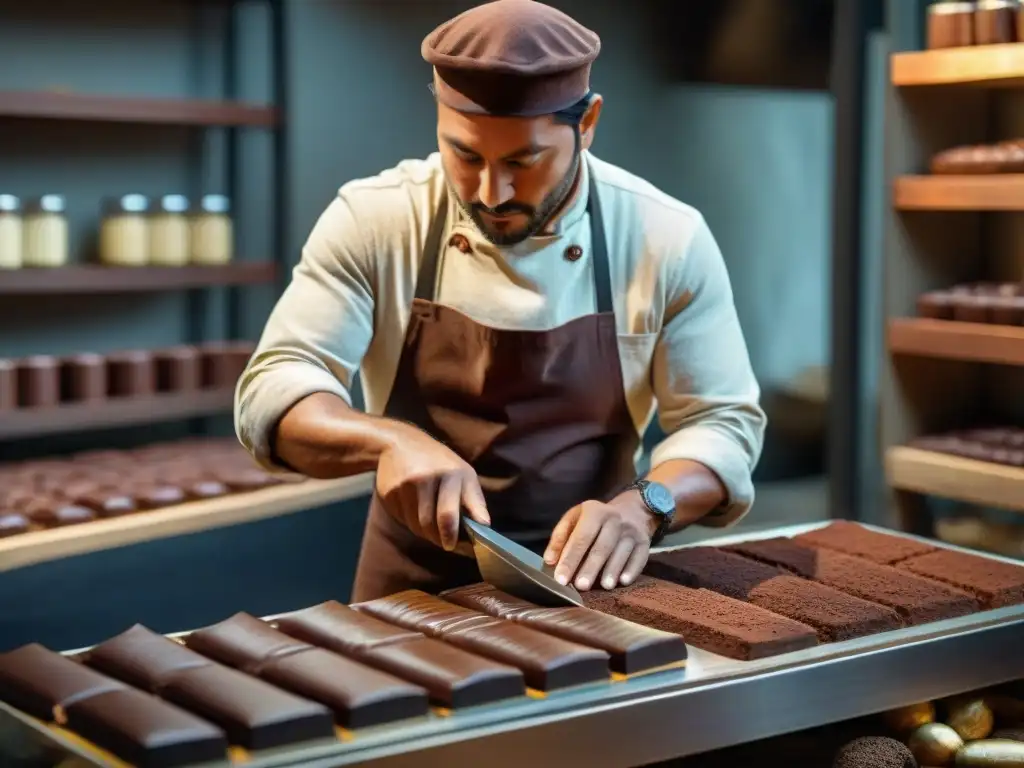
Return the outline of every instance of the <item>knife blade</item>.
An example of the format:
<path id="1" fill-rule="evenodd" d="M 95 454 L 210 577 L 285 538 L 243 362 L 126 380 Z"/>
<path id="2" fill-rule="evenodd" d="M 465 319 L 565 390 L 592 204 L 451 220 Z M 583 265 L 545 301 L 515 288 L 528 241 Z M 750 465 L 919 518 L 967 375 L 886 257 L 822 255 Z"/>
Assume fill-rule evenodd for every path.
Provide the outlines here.
<path id="1" fill-rule="evenodd" d="M 463 515 L 461 519 L 463 528 L 472 544 L 482 579 L 499 590 L 544 607 L 584 606 L 582 598 L 577 590 L 571 586 L 561 584 L 554 578 L 553 569 L 545 564 L 542 557 L 494 530 Z"/>

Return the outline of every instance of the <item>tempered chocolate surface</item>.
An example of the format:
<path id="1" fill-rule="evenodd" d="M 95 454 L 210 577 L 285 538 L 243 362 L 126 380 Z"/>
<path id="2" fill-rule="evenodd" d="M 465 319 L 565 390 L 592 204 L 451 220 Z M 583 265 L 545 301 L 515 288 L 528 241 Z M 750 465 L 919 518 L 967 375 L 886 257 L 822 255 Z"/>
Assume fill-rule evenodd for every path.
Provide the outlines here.
<path id="1" fill-rule="evenodd" d="M 893 564 L 910 557 L 927 553 L 937 550 L 934 546 L 914 540 L 873 531 L 853 522 L 845 521 L 835 521 L 822 528 L 804 533 L 794 537 L 794 541 L 815 547 L 829 549 L 870 560 L 882 564 Z"/>
<path id="2" fill-rule="evenodd" d="M 279 630 L 297 639 L 349 656 L 371 647 L 423 637 L 420 632 L 392 625 L 367 613 L 362 613 L 335 601 L 330 601 L 277 618 L 274 622 Z"/>
<path id="3" fill-rule="evenodd" d="M 421 686 L 427 690 L 431 701 L 452 708 L 459 708 L 485 704 L 525 694 L 524 675 L 519 669 L 484 658 L 436 639 L 420 636 L 415 639 L 364 647 L 360 655 L 367 663 Z"/>
<path id="4" fill-rule="evenodd" d="M 20 710 L 41 720 L 54 721 L 54 707 L 65 708 L 75 701 L 90 696 L 109 691 L 124 689 L 123 684 L 40 645 L 32 643 L 0 655 L 0 699 Z"/>
<path id="5" fill-rule="evenodd" d="M 536 610 L 538 606 L 529 602 L 500 591 L 487 583 L 483 582 L 445 591 L 439 596 L 447 601 L 465 608 L 500 618 L 514 619 L 523 612 Z"/>
<path id="6" fill-rule="evenodd" d="M 257 672 L 263 663 L 274 657 L 308 649 L 309 645 L 275 629 L 259 619 L 248 614 L 241 612 L 217 624 L 192 632 L 184 641 L 188 648 L 216 661 L 253 673 Z"/>
<path id="7" fill-rule="evenodd" d="M 465 608 L 419 590 L 407 590 L 392 595 L 351 606 L 357 610 L 369 614 L 389 623 L 412 630 L 416 630 L 432 636 L 441 636 L 445 630 L 462 622 L 483 616 L 481 612 Z"/>
<path id="8" fill-rule="evenodd" d="M 940 581 L 976 596 L 985 607 L 991 609 L 1024 602 L 1024 567 L 989 559 L 966 553 L 947 550 L 940 550 L 904 561 L 899 567 L 915 574 Z"/>
<path id="9" fill-rule="evenodd" d="M 170 768 L 226 759 L 227 739 L 220 729 L 177 707 L 141 691 L 126 689 L 102 693 L 74 703 L 67 707 L 68 728 L 138 768 Z"/>
<path id="10" fill-rule="evenodd" d="M 261 749 L 320 738 L 332 738 L 334 733 L 332 712 L 322 705 L 296 696 L 237 670 L 214 664 L 183 671 L 173 676 L 161 690 L 161 697 L 178 705 L 216 724 L 225 730 L 231 742 L 250 749 Z"/>
<path id="11" fill-rule="evenodd" d="M 278 687 L 330 707 L 338 724 L 350 728 L 361 728 L 423 715 L 429 711 L 427 693 L 422 687 L 406 682 L 394 676 L 323 649 L 313 648 L 282 656 L 273 657 L 260 668 L 260 677 Z"/>
<path id="12" fill-rule="evenodd" d="M 176 642 L 153 631 L 140 624 L 136 625 L 94 647 L 86 654 L 85 661 L 90 666 L 135 687 L 156 693 L 170 677 L 183 670 L 210 665 L 208 659 Z"/>

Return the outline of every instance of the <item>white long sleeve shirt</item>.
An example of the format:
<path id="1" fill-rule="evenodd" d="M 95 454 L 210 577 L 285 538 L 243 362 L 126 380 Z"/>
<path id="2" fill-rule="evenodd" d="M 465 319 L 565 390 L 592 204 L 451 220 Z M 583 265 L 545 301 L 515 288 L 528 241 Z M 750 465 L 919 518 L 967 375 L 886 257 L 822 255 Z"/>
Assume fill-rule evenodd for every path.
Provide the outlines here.
<path id="1" fill-rule="evenodd" d="M 544 331 L 596 311 L 589 217 L 586 212 L 589 172 L 595 175 L 607 239 L 620 357 L 628 405 L 639 436 L 656 413 L 667 436 L 652 452 L 651 467 L 670 460 L 687 459 L 703 463 L 717 474 L 729 493 L 726 505 L 700 522 L 721 527 L 742 518 L 754 500 L 751 474 L 761 451 L 766 420 L 735 309 L 730 281 L 719 247 L 700 213 L 627 172 L 587 153 L 578 197 L 548 232 L 511 247 L 496 247 L 486 240 L 458 205 L 450 200 L 444 244 L 457 232 L 469 239 L 471 252 L 443 246 L 436 300 L 490 327 Z M 274 470 L 270 441 L 279 419 L 298 401 L 315 392 L 333 393 L 351 404 L 351 385 L 359 370 L 367 412 L 382 415 L 389 396 L 402 348 L 428 229 L 445 185 L 439 154 L 421 160 L 407 160 L 379 175 L 346 183 L 313 228 L 291 282 L 274 309 L 254 355 L 236 390 L 235 417 L 238 437 L 260 463 Z M 563 256 L 568 245 L 582 245 L 584 257 L 574 262 Z"/>

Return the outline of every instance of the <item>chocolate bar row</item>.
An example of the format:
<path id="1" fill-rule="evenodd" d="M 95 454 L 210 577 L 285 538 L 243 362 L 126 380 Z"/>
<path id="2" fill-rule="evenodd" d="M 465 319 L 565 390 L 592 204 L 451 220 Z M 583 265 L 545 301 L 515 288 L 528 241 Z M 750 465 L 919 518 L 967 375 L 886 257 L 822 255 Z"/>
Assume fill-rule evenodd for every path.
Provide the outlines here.
<path id="1" fill-rule="evenodd" d="M 59 460 L 53 459 L 0 466 L 0 538 L 39 529 L 58 527 L 178 505 L 185 502 L 247 492 L 286 482 L 299 482 L 303 478 L 272 475 L 255 466 L 251 458 L 234 439 L 192 439 L 185 441 L 154 445 L 130 451 L 94 451 Z"/>
<path id="2" fill-rule="evenodd" d="M 954 147 L 940 152 L 933 156 L 930 165 L 931 173 L 939 175 L 985 175 L 1005 173 L 1024 173 L 1024 138 L 987 145 L 975 145 Z"/>
<path id="3" fill-rule="evenodd" d="M 334 724 L 356 729 L 426 715 L 430 703 L 454 709 L 524 696 L 527 684 L 545 691 L 608 679 L 610 665 L 639 672 L 686 659 L 683 639 L 582 608 L 544 609 L 521 602 L 515 619 L 502 619 L 413 590 L 353 608 L 332 601 L 284 616 L 269 624 L 243 612 L 176 642 L 138 625 L 72 659 L 32 643 L 0 656 L 0 699 L 33 717 L 64 726 L 137 766 L 175 766 L 222 758 L 229 743 L 254 750 L 335 737 Z M 475 588 L 452 597 L 472 603 L 484 593 Z M 515 601 L 492 590 L 491 599 Z"/>
<path id="4" fill-rule="evenodd" d="M 921 436 L 909 442 L 912 447 L 976 460 L 1017 467 L 1024 467 L 1024 429 L 1011 427 L 991 427 L 982 429 L 962 430 L 936 435 Z"/>
<path id="5" fill-rule="evenodd" d="M 956 286 L 948 290 L 928 292 L 919 297 L 917 304 L 917 315 L 928 318 L 1012 326 L 1024 326 L 1024 284 L 1017 283 L 995 284 L 982 283 Z"/>
<path id="6" fill-rule="evenodd" d="M 247 342 L 218 342 L 194 346 L 180 346 L 152 351 L 134 350 L 104 355 L 85 353 L 64 357 L 37 355 L 18 360 L 0 359 L 0 411 L 18 408 L 49 408 L 65 403 L 88 403 L 113 398 L 141 397 L 162 393 L 186 392 L 209 388 L 226 389 L 234 386 L 254 351 L 254 344 Z"/>

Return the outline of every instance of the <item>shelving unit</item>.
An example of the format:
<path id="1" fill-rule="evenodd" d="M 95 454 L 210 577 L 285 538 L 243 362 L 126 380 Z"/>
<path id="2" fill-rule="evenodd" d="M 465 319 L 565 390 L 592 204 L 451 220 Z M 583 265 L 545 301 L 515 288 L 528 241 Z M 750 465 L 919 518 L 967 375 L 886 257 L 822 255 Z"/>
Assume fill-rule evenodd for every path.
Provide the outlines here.
<path id="1" fill-rule="evenodd" d="M 50 269 L 24 269 L 0 272 L 0 296 L 121 293 L 162 291 L 220 286 L 239 286 L 272 283 L 278 273 L 278 265 L 269 261 L 241 262 L 222 266 L 164 268 L 158 267 L 123 268 L 84 265 Z"/>
<path id="2" fill-rule="evenodd" d="M 954 146 L 1024 137 L 1024 44 L 923 51 L 923 5 L 891 3 L 888 28 L 894 49 L 907 51 L 892 54 L 886 110 L 886 178 L 892 194 L 886 220 L 884 269 L 887 354 L 881 381 L 880 432 L 887 481 L 893 495 L 893 517 L 886 521 L 911 532 L 935 535 L 930 498 L 941 498 L 983 507 L 1024 512 L 1024 469 L 956 457 L 906 446 L 915 437 L 983 424 L 1024 424 L 1024 328 L 916 318 L 916 299 L 924 292 L 980 280 L 1011 282 L 1024 280 L 1024 175 L 926 176 L 932 154 Z"/>

